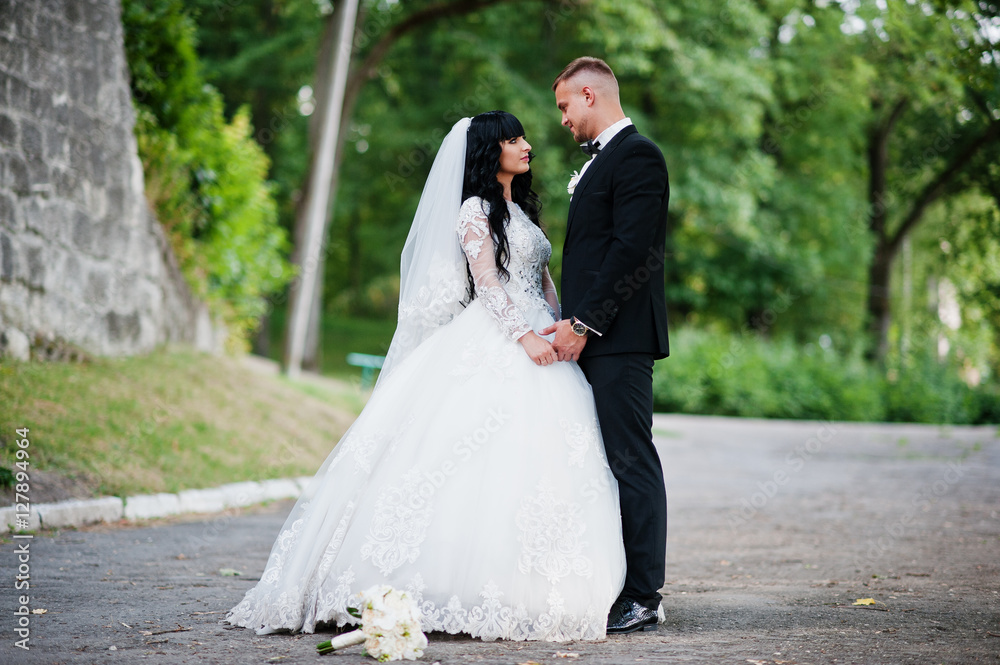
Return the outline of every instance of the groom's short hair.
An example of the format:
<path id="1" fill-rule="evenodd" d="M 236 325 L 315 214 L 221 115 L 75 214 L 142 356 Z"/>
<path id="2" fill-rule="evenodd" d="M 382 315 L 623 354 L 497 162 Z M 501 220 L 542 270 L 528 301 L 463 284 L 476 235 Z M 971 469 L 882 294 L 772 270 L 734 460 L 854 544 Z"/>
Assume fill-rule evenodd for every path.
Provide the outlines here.
<path id="1" fill-rule="evenodd" d="M 555 79 L 552 86 L 553 92 L 559 84 L 583 72 L 590 72 L 612 79 L 617 85 L 617 81 L 611 68 L 606 62 L 599 58 L 584 56 L 576 59 L 569 63 Z"/>

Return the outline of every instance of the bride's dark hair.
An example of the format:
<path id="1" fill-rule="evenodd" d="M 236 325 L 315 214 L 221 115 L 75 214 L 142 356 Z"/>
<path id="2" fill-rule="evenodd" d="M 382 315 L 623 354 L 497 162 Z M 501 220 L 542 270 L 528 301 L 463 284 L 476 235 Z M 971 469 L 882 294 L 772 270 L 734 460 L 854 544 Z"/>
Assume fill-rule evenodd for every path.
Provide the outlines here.
<path id="1" fill-rule="evenodd" d="M 473 117 L 468 130 L 465 171 L 462 196 L 463 202 L 473 196 L 481 197 L 488 206 L 488 222 L 494 240 L 496 264 L 499 272 L 504 278 L 508 278 L 509 245 L 505 229 L 509 214 L 503 194 L 503 185 L 496 179 L 500 169 L 501 142 L 525 135 L 519 120 L 510 113 L 500 110 L 493 110 Z M 541 203 L 536 193 L 531 189 L 532 175 L 530 170 L 513 176 L 511 187 L 511 198 L 527 215 L 535 225 L 540 227 L 539 218 Z M 475 291 L 473 279 L 469 270 L 469 301 L 474 297 Z M 529 153 L 529 158 L 534 158 L 533 153 Z"/>

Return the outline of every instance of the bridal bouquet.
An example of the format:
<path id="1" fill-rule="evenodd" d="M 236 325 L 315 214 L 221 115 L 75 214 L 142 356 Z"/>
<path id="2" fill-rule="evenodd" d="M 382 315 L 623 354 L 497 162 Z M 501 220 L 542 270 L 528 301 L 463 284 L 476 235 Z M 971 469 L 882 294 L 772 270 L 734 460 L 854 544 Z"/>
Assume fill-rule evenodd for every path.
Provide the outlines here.
<path id="1" fill-rule="evenodd" d="M 317 649 L 321 655 L 353 645 L 364 643 L 365 653 L 382 662 L 406 659 L 413 660 L 421 656 L 428 643 L 427 638 L 421 630 L 419 610 L 412 598 L 388 585 L 379 585 L 358 594 L 361 608 L 348 608 L 349 614 L 361 619 L 361 628 L 338 636 L 331 640 L 318 644 Z"/>

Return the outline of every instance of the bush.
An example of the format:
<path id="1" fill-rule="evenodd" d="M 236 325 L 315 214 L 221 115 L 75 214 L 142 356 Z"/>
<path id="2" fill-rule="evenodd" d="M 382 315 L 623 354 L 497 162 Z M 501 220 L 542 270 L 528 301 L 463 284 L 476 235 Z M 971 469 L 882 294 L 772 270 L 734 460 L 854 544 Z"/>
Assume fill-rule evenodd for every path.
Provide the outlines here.
<path id="1" fill-rule="evenodd" d="M 167 233 L 184 274 L 194 293 L 225 321 L 237 346 L 243 347 L 267 306 L 266 297 L 282 288 L 292 277 L 286 232 L 278 223 L 277 210 L 267 178 L 269 162 L 263 150 L 253 141 L 248 110 L 240 109 L 229 123 L 225 120 L 221 96 L 213 87 L 205 85 L 195 50 L 195 27 L 179 0 L 123 1 L 126 52 L 131 74 L 131 86 L 137 113 L 136 136 L 145 174 L 147 198 Z"/>
<path id="2" fill-rule="evenodd" d="M 751 333 L 735 334 L 682 329 L 671 334 L 672 357 L 656 364 L 654 371 L 654 403 L 658 411 L 768 418 L 945 423 L 1000 423 L 1000 393 L 994 385 L 971 389 L 960 378 L 956 367 L 930 358 L 911 363 L 904 371 L 889 372 L 896 380 L 888 381 L 879 370 L 863 361 L 859 349 L 842 354 L 809 345 L 800 347 L 790 340 L 765 340 Z"/>
<path id="3" fill-rule="evenodd" d="M 960 378 L 959 369 L 953 362 L 941 362 L 933 353 L 910 355 L 904 361 L 889 369 L 886 385 L 887 420 L 909 422 L 971 424 L 990 422 L 990 413 L 993 408 L 988 397 L 996 392 L 988 385 L 973 390 Z M 994 412 L 992 422 L 999 422 Z"/>

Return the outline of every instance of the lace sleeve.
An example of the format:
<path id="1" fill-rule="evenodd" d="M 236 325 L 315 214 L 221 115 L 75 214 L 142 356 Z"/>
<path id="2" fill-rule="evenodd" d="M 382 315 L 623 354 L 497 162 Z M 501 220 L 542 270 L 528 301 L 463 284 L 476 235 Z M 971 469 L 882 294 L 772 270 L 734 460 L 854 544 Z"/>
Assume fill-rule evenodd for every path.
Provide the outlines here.
<path id="1" fill-rule="evenodd" d="M 557 292 L 547 266 L 545 266 L 542 276 L 542 281 L 544 297 L 550 309 L 554 320 L 558 321 L 560 318 L 560 307 Z"/>
<path id="2" fill-rule="evenodd" d="M 473 197 L 465 201 L 460 211 L 457 230 L 475 284 L 476 296 L 490 314 L 494 317 L 506 337 L 516 341 L 532 329 L 519 309 L 510 299 L 500 280 L 495 261 L 495 250 L 486 215 L 478 197 Z"/>

